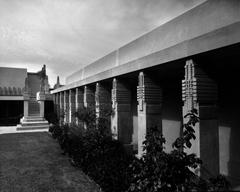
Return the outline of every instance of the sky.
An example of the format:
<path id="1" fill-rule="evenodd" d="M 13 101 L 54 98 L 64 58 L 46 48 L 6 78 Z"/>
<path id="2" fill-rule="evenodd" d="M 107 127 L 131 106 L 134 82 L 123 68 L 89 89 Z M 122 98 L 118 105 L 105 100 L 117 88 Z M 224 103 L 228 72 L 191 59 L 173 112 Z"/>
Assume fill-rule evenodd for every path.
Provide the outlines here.
<path id="1" fill-rule="evenodd" d="M 206 0 L 0 0 L 0 67 L 8 67 L 27 68 L 29 72 L 37 72 L 46 64 L 50 85 L 54 86 L 58 74 L 60 77 L 60 82 L 64 85 L 66 77 L 85 66 L 104 56 L 131 41 L 148 32 Z"/>

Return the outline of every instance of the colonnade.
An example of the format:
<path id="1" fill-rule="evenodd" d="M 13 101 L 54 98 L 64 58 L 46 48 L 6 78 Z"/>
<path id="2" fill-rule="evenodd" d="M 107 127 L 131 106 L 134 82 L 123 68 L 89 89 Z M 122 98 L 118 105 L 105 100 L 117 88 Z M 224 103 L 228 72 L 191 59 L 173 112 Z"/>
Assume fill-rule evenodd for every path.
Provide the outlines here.
<path id="1" fill-rule="evenodd" d="M 119 76 L 112 79 L 105 80 L 63 91 L 54 93 L 54 101 L 56 111 L 62 122 L 67 123 L 77 122 L 77 119 L 73 117 L 73 113 L 82 108 L 91 106 L 95 108 L 97 117 L 101 116 L 101 111 L 106 107 L 112 110 L 111 121 L 111 131 L 114 138 L 120 140 L 125 146 L 134 151 L 140 156 L 143 154 L 142 143 L 144 139 L 148 128 L 156 125 L 160 131 L 168 133 L 163 137 L 168 138 L 176 139 L 181 133 L 180 126 L 164 127 L 162 122 L 167 120 L 163 115 L 164 111 L 163 104 L 167 96 L 164 96 L 165 88 L 157 79 L 152 77 L 151 73 L 144 71 L 137 72 L 139 77 L 134 79 L 137 85 L 135 88 L 126 77 Z M 195 128 L 196 140 L 192 141 L 193 145 L 190 152 L 196 153 L 205 163 L 205 167 L 215 174 L 219 172 L 218 125 L 217 115 L 216 111 L 217 107 L 217 83 L 212 79 L 208 75 L 204 70 L 192 60 L 187 60 L 185 64 L 185 74 L 182 78 L 182 82 L 176 82 L 182 85 L 182 99 L 182 111 L 177 112 L 182 116 L 182 123 L 186 122 L 183 116 L 192 109 L 196 108 L 199 114 L 200 122 Z M 65 115 L 61 117 L 61 111 L 64 111 Z M 172 131 L 165 131 L 168 129 Z"/>

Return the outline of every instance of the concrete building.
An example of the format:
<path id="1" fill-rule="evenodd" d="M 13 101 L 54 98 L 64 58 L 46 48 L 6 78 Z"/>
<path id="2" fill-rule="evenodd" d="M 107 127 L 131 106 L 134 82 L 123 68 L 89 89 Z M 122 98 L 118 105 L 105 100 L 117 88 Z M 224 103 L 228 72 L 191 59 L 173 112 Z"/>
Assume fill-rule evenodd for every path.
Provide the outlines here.
<path id="1" fill-rule="evenodd" d="M 208 0 L 179 16 L 107 55 L 91 64 L 77 71 L 66 79 L 66 85 L 52 91 L 56 108 L 67 111 L 64 122 L 72 122 L 71 114 L 72 112 L 90 104 L 96 107 L 96 111 L 100 111 L 99 107 L 102 103 L 111 105 L 114 112 L 111 118 L 111 127 L 113 135 L 126 145 L 131 146 L 137 151 L 138 155 L 142 155 L 142 145 L 148 126 L 158 126 L 166 139 L 166 151 L 170 151 L 172 142 L 181 134 L 181 125 L 184 121 L 183 116 L 194 107 L 199 111 L 200 122 L 195 128 L 197 139 L 193 141 L 191 151 L 197 154 L 204 162 L 201 168 L 201 175 L 214 175 L 220 173 L 228 176 L 234 186 L 240 186 L 240 151 L 238 147 L 240 143 L 240 100 L 240 96 L 237 90 L 237 82 L 239 82 L 240 56 L 240 0 Z M 103 94 L 108 99 L 100 99 Z"/>
<path id="2" fill-rule="evenodd" d="M 27 72 L 27 69 L 15 68 L 0 68 L 0 104 L 1 108 L 0 115 L 0 125 L 17 125 L 18 123 L 17 129 L 31 129 L 48 128 L 48 123 L 45 119 L 45 114 L 52 111 L 53 106 L 52 101 L 52 97 L 49 89 L 48 78 L 46 74 L 46 69 L 45 64 L 40 72 L 35 73 L 31 73 Z"/>

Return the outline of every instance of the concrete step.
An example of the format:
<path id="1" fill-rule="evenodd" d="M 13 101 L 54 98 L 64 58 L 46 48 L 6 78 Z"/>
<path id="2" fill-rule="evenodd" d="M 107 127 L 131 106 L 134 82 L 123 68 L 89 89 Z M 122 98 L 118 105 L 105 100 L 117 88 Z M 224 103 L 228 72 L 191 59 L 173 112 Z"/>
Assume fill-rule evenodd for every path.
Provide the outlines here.
<path id="1" fill-rule="evenodd" d="M 17 125 L 17 130 L 16 128 L 17 131 L 28 130 L 32 130 L 45 129 L 49 129 L 49 125 L 39 125 L 31 126 Z"/>
<path id="2" fill-rule="evenodd" d="M 30 116 L 24 117 L 20 120 L 25 121 L 39 121 L 46 120 L 44 118 L 39 115 L 35 115 L 37 116 Z"/>
<path id="3" fill-rule="evenodd" d="M 22 125 L 29 126 L 42 125 L 48 125 L 48 121 L 34 121 L 32 122 L 21 122 Z"/>
<path id="4" fill-rule="evenodd" d="M 39 115 L 37 116 L 30 116 L 24 117 L 20 120 L 20 124 L 17 125 L 17 130 L 32 130 L 43 129 L 47 129 L 49 128 L 49 124 L 48 121 L 45 120 L 45 118 L 41 117 Z"/>
<path id="5" fill-rule="evenodd" d="M 24 118 L 23 120 L 24 122 L 28 122 L 41 121 L 46 120 L 42 117 L 34 117 L 30 118 Z"/>

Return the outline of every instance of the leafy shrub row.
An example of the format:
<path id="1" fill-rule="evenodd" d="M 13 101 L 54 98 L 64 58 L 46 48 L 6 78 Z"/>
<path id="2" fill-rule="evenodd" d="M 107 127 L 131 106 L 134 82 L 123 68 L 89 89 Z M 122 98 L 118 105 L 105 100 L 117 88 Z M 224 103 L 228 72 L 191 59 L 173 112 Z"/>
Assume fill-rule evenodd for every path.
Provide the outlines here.
<path id="1" fill-rule="evenodd" d="M 119 141 L 112 139 L 109 129 L 106 125 L 106 120 L 102 118 L 98 120 L 98 127 L 96 130 L 96 122 L 90 111 L 91 110 L 84 110 L 80 113 L 82 114 L 78 113 L 79 120 L 87 119 L 88 130 L 83 127 L 84 126 L 71 124 L 72 125 L 64 125 L 60 126 L 56 125 L 52 126 L 49 131 L 52 133 L 53 138 L 57 139 L 62 149 L 64 154 L 67 154 L 70 158 L 72 165 L 79 167 L 97 183 L 101 186 L 102 190 L 106 192 L 115 192 L 126 191 L 129 185 L 130 178 L 128 173 L 129 165 L 134 157 L 128 154 L 125 150 L 123 145 Z M 88 114 L 93 122 L 89 122 Z"/>
<path id="2" fill-rule="evenodd" d="M 224 177 L 220 175 L 215 178 L 203 179 L 193 172 L 193 170 L 201 166 L 202 162 L 195 154 L 188 154 L 182 149 L 191 148 L 191 140 L 195 138 L 194 126 L 199 120 L 197 116 L 197 111 L 194 109 L 184 117 L 189 119 L 189 121 L 183 125 L 183 136 L 177 138 L 173 145 L 173 149 L 170 153 L 166 153 L 164 150 L 165 139 L 161 133 L 157 128 L 152 128 L 148 131 L 144 145 L 144 150 L 145 152 L 140 159 L 135 159 L 130 166 L 132 175 L 131 180 L 131 184 L 128 190 L 128 192 L 167 192 L 204 191 L 228 191 L 229 187 L 229 183 Z"/>
<path id="3" fill-rule="evenodd" d="M 173 149 L 169 154 L 164 151 L 165 138 L 157 128 L 149 128 L 144 143 L 144 155 L 139 159 L 131 155 L 126 153 L 123 145 L 118 141 L 113 139 L 106 122 L 107 118 L 101 118 L 96 121 L 96 117 L 90 110 L 84 109 L 76 114 L 79 120 L 87 124 L 88 128 L 84 128 L 83 124 L 78 125 L 70 125 L 54 126 L 49 129 L 53 137 L 58 140 L 62 149 L 70 157 L 72 165 L 79 167 L 97 183 L 98 183 L 105 192 L 125 192 L 165 192 L 206 191 L 227 191 L 230 185 L 226 179 L 220 175 L 215 178 L 204 179 L 195 174 L 193 170 L 200 167 L 202 162 L 195 154 L 188 154 L 183 150 L 186 148 L 191 148 L 191 140 L 195 138 L 194 126 L 199 120 L 197 116 L 197 111 L 193 110 L 184 117 L 189 119 L 187 123 L 183 125 L 183 135 L 177 139 L 173 144 Z"/>

